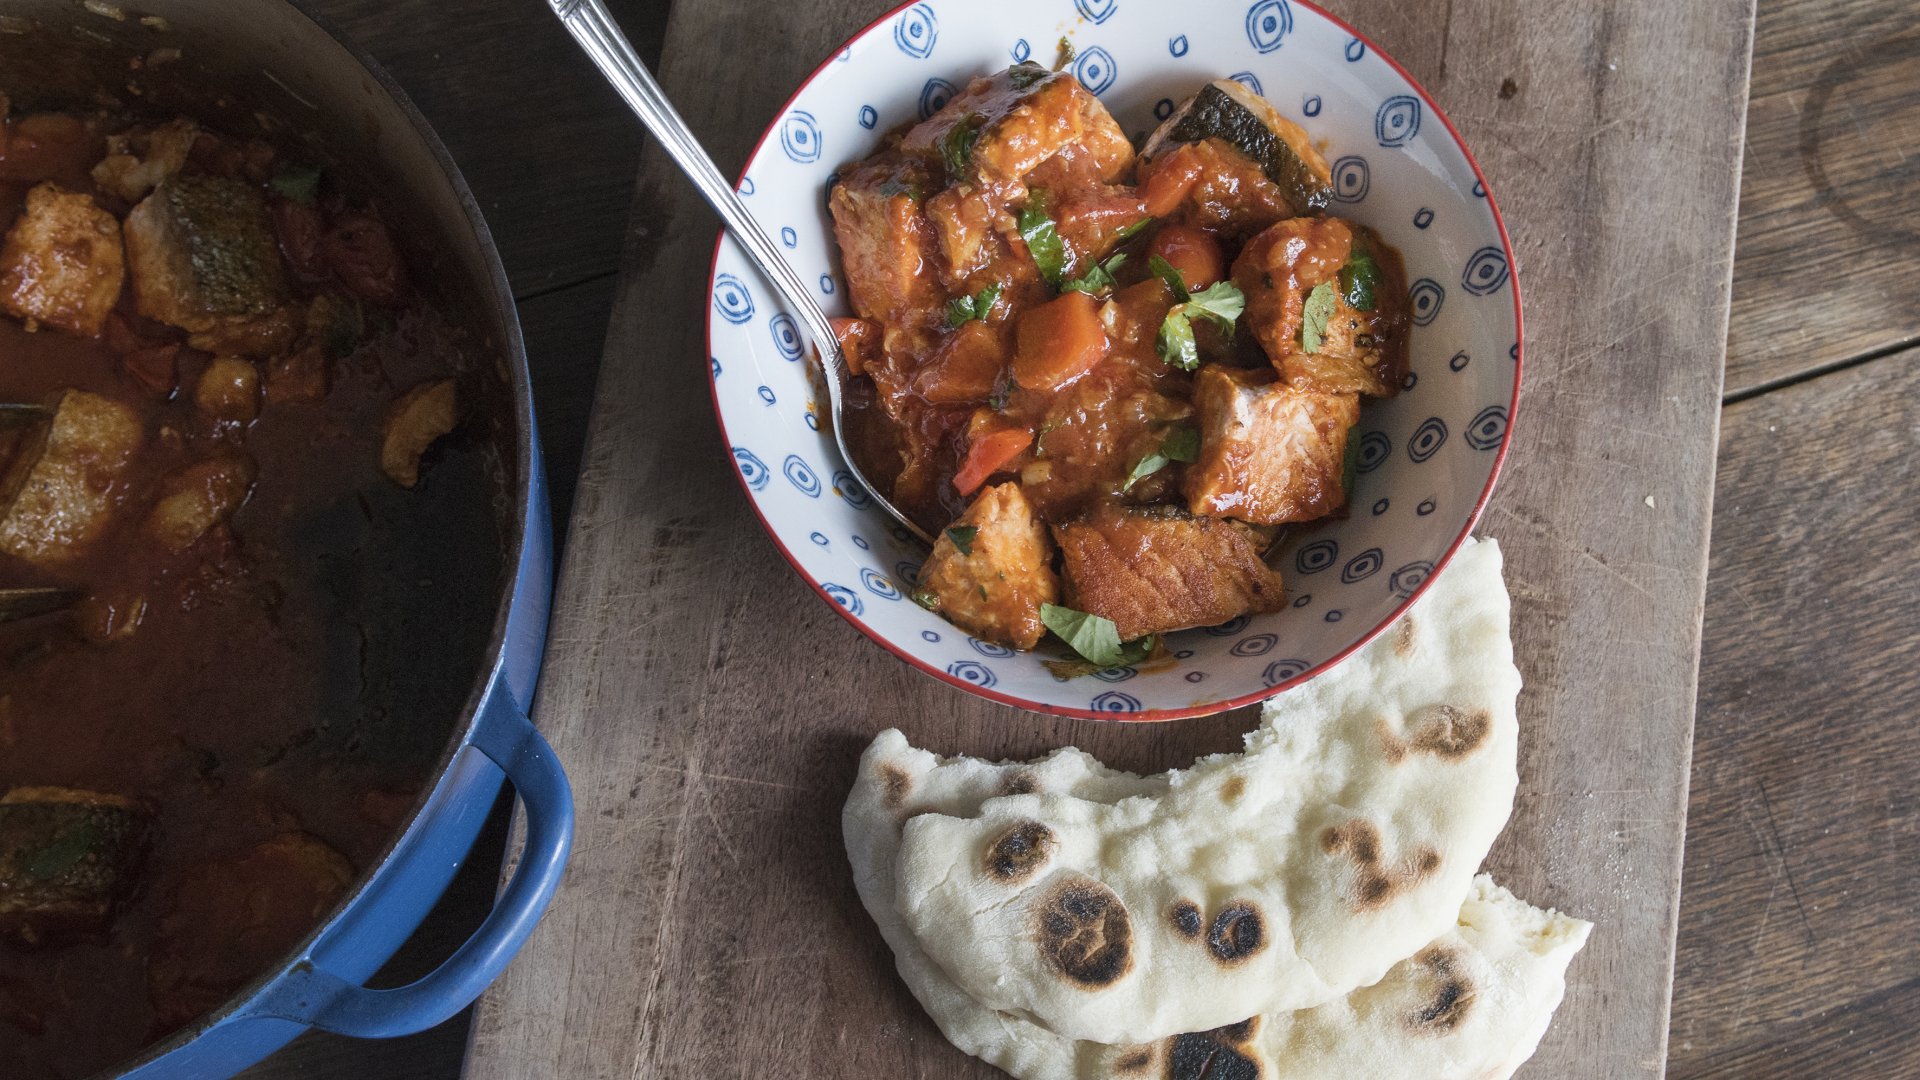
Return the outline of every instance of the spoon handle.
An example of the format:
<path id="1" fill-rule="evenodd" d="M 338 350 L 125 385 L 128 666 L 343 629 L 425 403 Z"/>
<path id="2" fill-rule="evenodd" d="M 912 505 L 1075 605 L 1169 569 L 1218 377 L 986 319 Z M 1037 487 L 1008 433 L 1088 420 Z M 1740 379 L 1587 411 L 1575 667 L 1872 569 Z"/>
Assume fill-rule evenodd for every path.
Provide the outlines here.
<path id="1" fill-rule="evenodd" d="M 833 369 L 827 373 L 827 389 L 837 398 L 840 384 L 846 376 L 844 356 L 826 313 L 735 193 L 634 51 L 601 0 L 550 0 L 554 12 L 622 97 L 721 217 L 761 271 L 771 280 L 789 306 L 799 314 L 822 357 Z"/>

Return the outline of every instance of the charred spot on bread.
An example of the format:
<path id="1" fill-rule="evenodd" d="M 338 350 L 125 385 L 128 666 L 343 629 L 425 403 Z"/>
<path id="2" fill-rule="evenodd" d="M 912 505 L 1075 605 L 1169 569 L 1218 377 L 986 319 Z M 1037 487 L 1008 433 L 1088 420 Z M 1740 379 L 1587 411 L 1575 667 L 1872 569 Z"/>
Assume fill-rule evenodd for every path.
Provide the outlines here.
<path id="1" fill-rule="evenodd" d="M 1436 705 L 1421 711 L 1419 724 L 1411 738 L 1411 749 L 1429 753 L 1446 760 L 1457 760 L 1471 753 L 1486 742 L 1492 728 L 1492 716 L 1485 710 L 1467 711 L 1451 705 Z"/>
<path id="2" fill-rule="evenodd" d="M 1009 796 L 1037 793 L 1040 789 L 1040 785 L 1030 770 L 1022 768 L 1013 771 L 1007 775 L 1000 787 L 1000 794 Z"/>
<path id="3" fill-rule="evenodd" d="M 990 876 L 1003 883 L 1017 883 L 1030 877 L 1049 860 L 1057 842 L 1052 831 L 1040 823 L 1028 821 L 1016 824 L 1005 831 L 989 845 L 985 858 L 985 869 Z"/>
<path id="4" fill-rule="evenodd" d="M 1232 1026 L 1207 1032 L 1183 1034 L 1173 1037 L 1168 1055 L 1165 1080 L 1261 1080 L 1263 1072 L 1259 1064 L 1241 1050 L 1244 1039 L 1228 1034 L 1243 1025 Z"/>
<path id="5" fill-rule="evenodd" d="M 1234 965 L 1257 952 L 1265 945 L 1264 920 L 1257 907 L 1250 902 L 1239 902 L 1229 906 L 1217 914 L 1207 934 L 1207 946 L 1212 955 L 1223 964 Z"/>
<path id="6" fill-rule="evenodd" d="M 1355 910 L 1364 912 L 1379 908 L 1431 876 L 1439 867 L 1441 860 L 1439 852 L 1429 847 L 1420 848 L 1398 865 L 1392 865 L 1384 858 L 1381 838 L 1377 827 L 1363 819 L 1353 819 L 1341 825 L 1329 827 L 1322 835 L 1322 848 L 1330 855 L 1345 854 L 1354 863 L 1355 875 L 1348 901 Z"/>
<path id="7" fill-rule="evenodd" d="M 1203 927 L 1203 921 L 1200 909 L 1193 901 L 1182 900 L 1175 903 L 1168 914 L 1175 930 L 1182 938 L 1193 940 L 1201 934 Z"/>
<path id="8" fill-rule="evenodd" d="M 911 776 L 902 768 L 889 764 L 882 764 L 878 769 L 882 788 L 884 805 L 897 810 L 912 792 L 913 784 Z"/>
<path id="9" fill-rule="evenodd" d="M 1044 957 L 1050 967 L 1069 981 L 1092 990 L 1112 985 L 1128 974 L 1132 967 L 1131 919 L 1122 901 L 1106 885 L 1085 877 L 1073 877 L 1059 883 L 1043 898 L 1037 908 L 1035 931 Z"/>
<path id="10" fill-rule="evenodd" d="M 1433 945 L 1414 957 L 1415 964 L 1431 973 L 1436 984 L 1429 997 L 1408 1015 L 1408 1024 L 1418 1034 L 1441 1035 L 1453 1031 L 1468 1016 L 1475 1004 L 1476 994 L 1473 984 L 1459 968 L 1457 956 L 1449 949 Z"/>
<path id="11" fill-rule="evenodd" d="M 1114 1071 L 1120 1075 L 1143 1073 L 1152 1065 L 1153 1056 L 1152 1047 L 1135 1047 L 1125 1053 L 1114 1062 Z"/>

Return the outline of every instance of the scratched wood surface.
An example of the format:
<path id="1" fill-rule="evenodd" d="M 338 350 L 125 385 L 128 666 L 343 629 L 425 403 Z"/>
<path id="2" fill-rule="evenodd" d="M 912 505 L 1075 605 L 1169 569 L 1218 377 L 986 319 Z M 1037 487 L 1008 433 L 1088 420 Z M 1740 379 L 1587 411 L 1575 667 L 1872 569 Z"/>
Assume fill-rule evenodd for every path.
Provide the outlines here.
<path id="1" fill-rule="evenodd" d="M 1920 31 L 1914 30 L 1912 0 L 1762 0 L 1757 31 L 1726 384 L 1729 393 L 1741 397 L 1804 375 L 1920 343 L 1920 136 Z"/>
<path id="2" fill-rule="evenodd" d="M 589 436 L 537 715 L 571 766 L 582 816 L 569 882 L 533 942 L 479 1009 L 467 1074 L 476 1078 L 742 1075 L 991 1076 L 946 1046 L 906 995 L 852 890 L 838 834 L 839 811 L 859 748 L 890 723 L 941 751 L 1023 757 L 1071 741 L 1124 768 L 1158 769 L 1236 744 L 1250 713 L 1144 728 L 1041 719 L 977 701 L 913 674 L 840 621 L 795 580 L 751 520 L 706 407 L 700 324 L 713 221 L 661 157 L 644 164 Z M 1526 690 L 1522 798 L 1494 866 L 1523 895 L 1595 918 L 1600 930 L 1574 970 L 1566 1008 L 1528 1074 L 1537 1077 L 1655 1076 L 1662 1072 L 1733 228 L 1752 12 L 1745 0 L 1609 7 L 1458 0 L 1443 20 L 1381 0 L 1337 4 L 1432 89 L 1475 148 L 1513 227 L 1528 303 L 1528 379 L 1511 468 L 1482 530 L 1506 542 Z M 732 168 L 811 64 L 883 7 L 870 0 L 755 7 L 755 34 L 738 33 L 745 0 L 675 6 L 661 78 L 723 165 Z M 1674 71 L 1689 73 L 1687 108 L 1668 108 Z"/>

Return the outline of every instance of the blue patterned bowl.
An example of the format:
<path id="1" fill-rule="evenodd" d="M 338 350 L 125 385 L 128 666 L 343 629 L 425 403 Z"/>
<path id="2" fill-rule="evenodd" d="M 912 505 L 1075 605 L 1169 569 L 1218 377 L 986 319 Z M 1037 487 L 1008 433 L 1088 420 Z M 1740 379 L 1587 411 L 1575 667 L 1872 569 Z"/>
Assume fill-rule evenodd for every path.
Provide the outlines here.
<path id="1" fill-rule="evenodd" d="M 749 499 L 794 568 L 854 625 L 917 669 L 998 702 L 1050 713 L 1116 720 L 1158 720 L 1205 714 L 1254 702 L 1318 674 L 1388 626 L 1453 554 L 1484 506 L 1504 456 L 1519 383 L 1521 320 L 1513 254 L 1485 181 L 1451 124 L 1407 73 L 1348 26 L 1302 0 L 927 0 L 898 8 L 868 27 L 815 71 L 772 124 L 748 162 L 738 189 L 831 311 L 847 311 L 825 199 L 835 168 L 873 152 L 884 131 L 933 113 L 970 78 L 1027 58 L 1051 62 L 1063 31 L 1077 52 L 1073 70 L 1132 134 L 1143 134 L 1208 80 L 1229 75 L 1264 95 L 1307 129 L 1331 161 L 1339 213 L 1370 225 L 1405 255 L 1413 311 L 1412 370 L 1400 395 L 1362 410 L 1358 483 L 1349 520 L 1293 529 L 1276 557 L 1292 598 L 1281 612 L 1169 636 L 1178 664 L 1152 672 L 1121 668 L 1070 681 L 1057 680 L 1034 656 L 975 639 L 908 600 L 922 552 L 852 478 L 820 419 L 796 323 L 730 238 L 716 247 L 708 325 L 715 405 Z"/>

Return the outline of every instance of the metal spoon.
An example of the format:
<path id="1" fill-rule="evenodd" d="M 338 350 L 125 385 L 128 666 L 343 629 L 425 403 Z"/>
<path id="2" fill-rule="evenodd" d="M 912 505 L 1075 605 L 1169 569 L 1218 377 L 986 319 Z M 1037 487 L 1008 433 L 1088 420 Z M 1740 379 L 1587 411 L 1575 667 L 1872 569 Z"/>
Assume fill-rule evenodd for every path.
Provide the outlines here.
<path id="1" fill-rule="evenodd" d="M 86 596 L 85 590 L 60 587 L 28 587 L 24 588 L 0 588 L 0 624 L 6 623 L 53 612 L 70 606 Z"/>
<path id="2" fill-rule="evenodd" d="M 819 354 L 824 369 L 832 430 L 840 452 L 848 467 L 887 512 L 921 541 L 931 545 L 932 538 L 869 483 L 849 450 L 844 428 L 844 399 L 851 372 L 827 316 L 797 273 L 785 262 L 772 240 L 752 217 L 633 50 L 601 0 L 549 0 L 554 12 L 604 75 L 715 210 L 804 325 Z"/>

